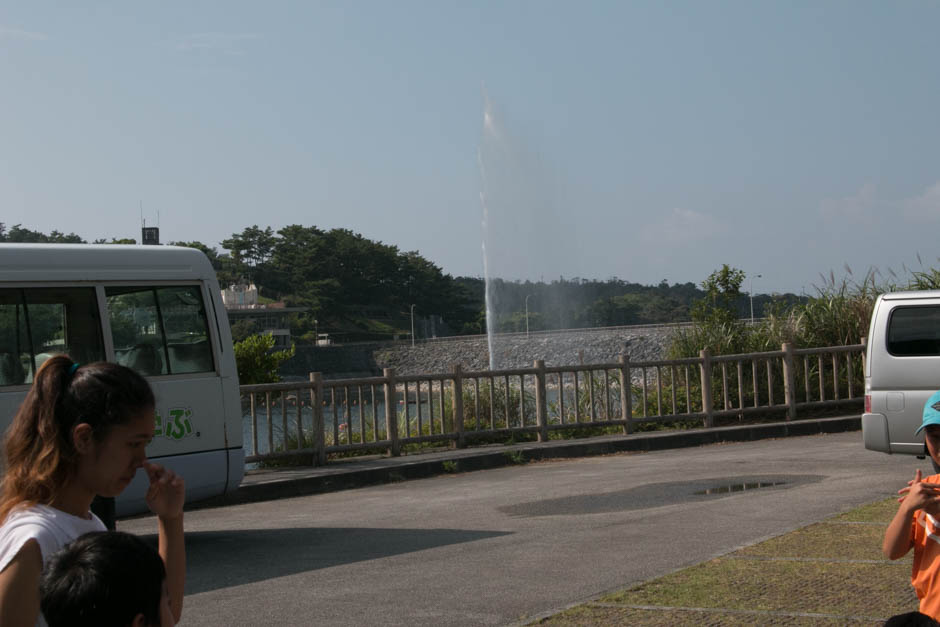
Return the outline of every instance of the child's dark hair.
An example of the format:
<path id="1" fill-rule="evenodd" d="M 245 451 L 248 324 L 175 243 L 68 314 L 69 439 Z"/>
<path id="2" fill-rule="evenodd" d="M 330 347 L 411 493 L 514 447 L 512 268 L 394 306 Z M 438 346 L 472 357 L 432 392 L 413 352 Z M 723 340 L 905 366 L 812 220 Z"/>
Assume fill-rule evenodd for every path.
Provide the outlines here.
<path id="1" fill-rule="evenodd" d="M 33 383 L 5 436 L 5 466 L 0 491 L 0 523 L 16 505 L 48 504 L 53 501 L 75 467 L 78 457 L 72 441 L 72 428 L 81 423 L 89 424 L 97 441 L 103 440 L 113 426 L 124 423 L 140 412 L 153 409 L 155 405 L 153 393 L 145 378 L 129 368 L 108 362 L 99 362 L 78 366 L 67 355 L 57 355 L 48 359 L 37 372 Z"/>
<path id="2" fill-rule="evenodd" d="M 45 567 L 40 580 L 40 604 L 42 613 L 50 627 L 68 626 L 81 627 L 105 627 L 130 625 L 138 614 L 142 614 L 146 625 L 160 625 L 160 605 L 165 577 L 165 567 L 157 551 L 141 539 L 133 535 L 115 531 L 111 532 L 94 532 L 83 535 L 53 555 Z"/>

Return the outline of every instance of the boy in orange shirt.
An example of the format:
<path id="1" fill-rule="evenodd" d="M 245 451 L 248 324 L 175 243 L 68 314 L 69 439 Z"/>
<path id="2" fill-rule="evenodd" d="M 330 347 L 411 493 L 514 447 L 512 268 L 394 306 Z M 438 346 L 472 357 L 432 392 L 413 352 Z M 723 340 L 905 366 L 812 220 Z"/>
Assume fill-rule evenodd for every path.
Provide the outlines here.
<path id="1" fill-rule="evenodd" d="M 940 621 L 940 473 L 923 478 L 919 468 L 907 487 L 900 489 L 900 505 L 896 514 L 886 530 L 883 546 L 883 554 L 890 560 L 902 558 L 913 546 L 914 554 L 911 582 L 920 601 L 920 613 Z M 925 431 L 925 449 L 935 463 L 940 464 L 940 390 L 927 399 L 924 409 L 922 425 L 915 434 Z"/>

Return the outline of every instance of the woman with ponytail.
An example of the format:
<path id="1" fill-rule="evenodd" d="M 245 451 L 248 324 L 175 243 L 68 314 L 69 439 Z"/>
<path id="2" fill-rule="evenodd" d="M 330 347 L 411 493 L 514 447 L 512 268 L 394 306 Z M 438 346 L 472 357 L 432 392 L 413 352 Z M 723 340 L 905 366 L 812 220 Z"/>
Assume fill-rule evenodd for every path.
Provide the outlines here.
<path id="1" fill-rule="evenodd" d="M 177 622 L 181 614 L 185 573 L 182 515 L 185 489 L 182 478 L 159 465 L 147 462 L 145 449 L 155 433 L 155 399 L 147 381 L 133 370 L 120 365 L 102 362 L 79 366 L 63 354 L 48 359 L 38 371 L 33 384 L 7 432 L 4 443 L 5 461 L 0 489 L 0 626 L 44 625 L 39 608 L 39 579 L 44 564 L 56 551 L 85 532 L 106 530 L 103 522 L 89 510 L 94 496 L 117 497 L 142 467 L 151 480 L 146 503 L 158 518 L 160 554 L 164 561 L 173 616 Z"/>

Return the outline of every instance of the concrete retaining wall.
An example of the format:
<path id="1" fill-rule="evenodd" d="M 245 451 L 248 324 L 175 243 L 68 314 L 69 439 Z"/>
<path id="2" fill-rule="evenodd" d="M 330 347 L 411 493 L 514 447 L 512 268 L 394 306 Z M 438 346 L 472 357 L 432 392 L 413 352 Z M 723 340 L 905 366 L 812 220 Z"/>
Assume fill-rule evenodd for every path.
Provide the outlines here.
<path id="1" fill-rule="evenodd" d="M 309 372 L 319 371 L 329 378 L 379 375 L 385 367 L 395 368 L 398 373 L 409 375 L 450 372 L 455 364 L 459 364 L 466 370 L 483 370 L 489 367 L 488 347 L 485 338 L 423 343 L 415 345 L 382 343 L 330 346 L 298 346 L 295 357 L 282 366 L 281 375 L 290 378 L 307 377 Z M 531 366 L 534 360 L 541 359 L 549 366 L 583 363 L 614 363 L 625 351 L 633 361 L 650 361 L 663 359 L 674 327 L 622 327 L 553 334 L 511 335 L 497 336 L 494 352 L 497 356 L 497 368 L 518 368 Z"/>

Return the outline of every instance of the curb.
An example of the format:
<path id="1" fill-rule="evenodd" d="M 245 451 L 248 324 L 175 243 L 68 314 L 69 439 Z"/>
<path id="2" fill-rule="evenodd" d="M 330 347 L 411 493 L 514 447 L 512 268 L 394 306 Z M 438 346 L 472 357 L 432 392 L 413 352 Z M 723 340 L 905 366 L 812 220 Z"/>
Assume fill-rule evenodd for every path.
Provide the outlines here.
<path id="1" fill-rule="evenodd" d="M 334 462 L 322 467 L 266 470 L 247 474 L 238 490 L 233 493 L 188 505 L 186 509 L 198 509 L 295 497 L 450 474 L 497 468 L 550 459 L 596 456 L 627 452 L 642 452 L 735 442 L 857 431 L 861 429 L 861 415 L 851 415 L 838 417 L 667 432 L 652 432 L 628 435 L 604 436 L 574 440 L 498 445 L 410 455 L 393 458 L 386 457 Z"/>

